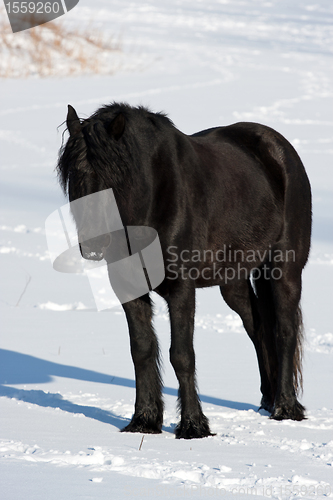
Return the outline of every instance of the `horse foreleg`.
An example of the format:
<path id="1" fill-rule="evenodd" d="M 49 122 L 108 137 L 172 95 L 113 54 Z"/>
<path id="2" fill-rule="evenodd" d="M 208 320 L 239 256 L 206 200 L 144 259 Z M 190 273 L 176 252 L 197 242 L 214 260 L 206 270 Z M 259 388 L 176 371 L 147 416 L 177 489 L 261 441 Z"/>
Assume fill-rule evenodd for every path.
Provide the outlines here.
<path id="1" fill-rule="evenodd" d="M 195 370 L 195 355 L 193 345 L 194 319 L 195 309 L 195 288 L 185 283 L 172 293 L 168 299 L 171 327 L 171 336 L 170 359 L 172 365 L 175 371 L 179 384 L 179 397 L 178 401 L 181 412 L 181 420 L 175 430 L 176 438 L 183 438 L 187 439 L 200 438 L 212 435 L 210 431 L 208 420 L 202 411 L 201 406 L 196 389 Z"/>
<path id="2" fill-rule="evenodd" d="M 149 296 L 146 295 L 123 305 L 129 328 L 131 352 L 135 370 L 136 384 L 136 393 L 135 412 L 131 421 L 122 431 L 129 432 L 152 433 L 161 433 L 163 417 L 162 385 L 159 367 L 159 351 L 158 342 L 151 323 L 152 315 L 152 309 Z"/>

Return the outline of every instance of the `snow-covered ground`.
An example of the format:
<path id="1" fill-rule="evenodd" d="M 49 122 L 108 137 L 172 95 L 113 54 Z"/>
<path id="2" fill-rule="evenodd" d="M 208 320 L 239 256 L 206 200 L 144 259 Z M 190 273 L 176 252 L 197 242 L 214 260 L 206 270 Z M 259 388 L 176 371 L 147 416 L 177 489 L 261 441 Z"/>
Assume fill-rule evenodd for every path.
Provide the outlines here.
<path id="1" fill-rule="evenodd" d="M 333 362 L 332 287 L 333 274 L 332 187 L 333 122 L 332 109 L 332 4 L 330 0 L 201 0 L 138 1 L 108 0 L 83 1 L 65 17 L 68 24 L 83 24 L 91 20 L 104 32 L 121 34 L 128 63 L 114 76 L 12 80 L 0 80 L 1 210 L 0 227 L 1 278 L 0 423 L 0 495 L 3 500 L 34 499 L 39 500 L 151 498 L 244 498 L 247 494 L 260 498 L 319 498 L 333 495 Z M 303 306 L 306 330 L 303 403 L 307 408 L 308 419 L 301 422 L 269 420 L 265 412 L 257 412 L 260 399 L 258 370 L 254 350 L 238 319 L 223 302 L 217 289 L 199 291 L 195 335 L 199 389 L 203 406 L 216 436 L 200 440 L 175 440 L 177 382 L 168 360 L 169 328 L 165 306 L 156 296 L 156 325 L 163 352 L 166 412 L 162 435 L 145 435 L 140 452 L 141 435 L 118 433 L 132 416 L 135 391 L 126 322 L 120 308 L 98 313 L 86 277 L 54 272 L 47 255 L 44 222 L 50 213 L 65 203 L 53 171 L 62 137 L 67 104 L 71 103 L 82 117 L 88 116 L 101 104 L 120 99 L 167 112 L 178 128 L 187 133 L 242 120 L 257 121 L 275 127 L 291 141 L 303 159 L 313 187 L 314 232 L 310 261 L 304 273 Z"/>

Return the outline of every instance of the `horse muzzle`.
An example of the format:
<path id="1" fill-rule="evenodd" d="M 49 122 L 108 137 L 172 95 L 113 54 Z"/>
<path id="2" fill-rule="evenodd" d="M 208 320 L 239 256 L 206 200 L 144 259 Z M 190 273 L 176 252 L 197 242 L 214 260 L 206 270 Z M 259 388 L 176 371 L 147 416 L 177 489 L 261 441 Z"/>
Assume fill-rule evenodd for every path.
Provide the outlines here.
<path id="1" fill-rule="evenodd" d="M 111 234 L 106 234 L 91 239 L 85 240 L 83 235 L 79 235 L 79 246 L 82 257 L 87 260 L 100 261 L 104 258 L 105 254 L 105 250 L 110 246 L 111 242 Z"/>

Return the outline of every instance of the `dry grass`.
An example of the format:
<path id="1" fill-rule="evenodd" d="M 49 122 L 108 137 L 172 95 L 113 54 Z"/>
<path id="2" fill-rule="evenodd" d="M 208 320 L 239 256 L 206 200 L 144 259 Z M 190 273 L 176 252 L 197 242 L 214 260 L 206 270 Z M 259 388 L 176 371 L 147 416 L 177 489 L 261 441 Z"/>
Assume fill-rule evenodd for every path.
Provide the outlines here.
<path id="1" fill-rule="evenodd" d="M 118 70 L 121 63 L 121 41 L 105 35 L 92 27 L 87 27 L 82 29 L 66 27 L 65 23 L 59 20 L 47 23 L 25 31 L 13 34 L 11 30 L 5 10 L 1 8 L 0 13 L 0 77 L 15 78 L 34 76 L 46 77 L 51 76 L 63 76 L 89 74 L 112 74 Z"/>

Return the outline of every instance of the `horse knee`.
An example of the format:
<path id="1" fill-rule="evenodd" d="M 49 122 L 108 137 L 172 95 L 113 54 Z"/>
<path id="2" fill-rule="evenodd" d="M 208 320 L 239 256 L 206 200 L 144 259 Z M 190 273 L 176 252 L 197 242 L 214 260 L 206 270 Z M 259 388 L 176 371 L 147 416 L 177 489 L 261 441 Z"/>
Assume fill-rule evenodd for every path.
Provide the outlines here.
<path id="1" fill-rule="evenodd" d="M 143 364 L 150 359 L 154 359 L 158 357 L 158 347 L 157 343 L 152 339 L 146 340 L 142 340 L 131 339 L 131 351 L 133 362 L 136 364 Z"/>
<path id="2" fill-rule="evenodd" d="M 178 350 L 180 349 L 175 349 L 171 347 L 170 350 L 170 361 L 176 373 L 180 373 L 182 372 L 189 373 L 194 372 L 195 368 L 195 357 L 193 349 L 186 349 Z"/>

